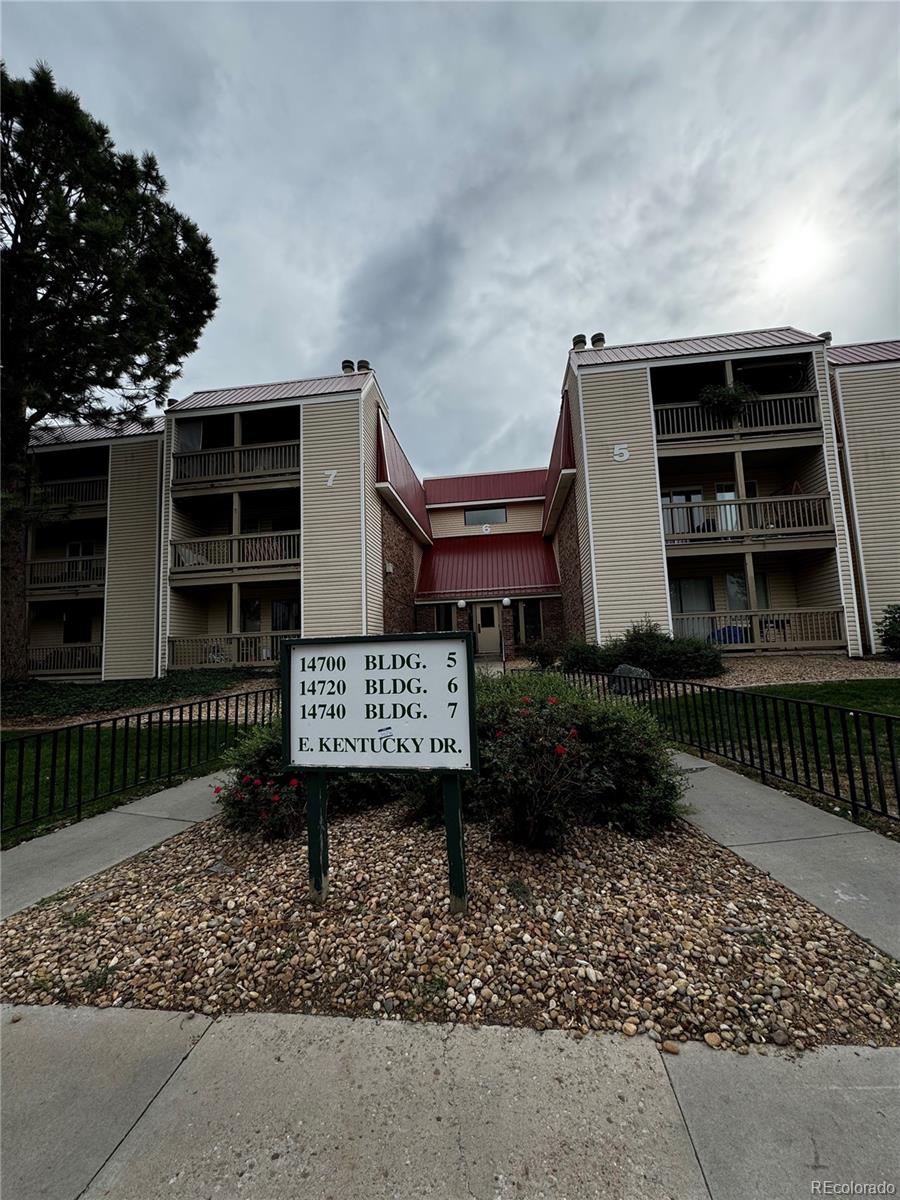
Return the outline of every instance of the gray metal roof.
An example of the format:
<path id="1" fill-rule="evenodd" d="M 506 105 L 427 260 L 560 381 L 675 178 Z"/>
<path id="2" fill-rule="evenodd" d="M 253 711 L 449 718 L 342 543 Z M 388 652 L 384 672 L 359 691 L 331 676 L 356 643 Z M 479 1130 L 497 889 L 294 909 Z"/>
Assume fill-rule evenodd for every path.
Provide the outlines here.
<path id="1" fill-rule="evenodd" d="M 150 426 L 142 425 L 137 422 L 130 422 L 123 425 L 101 425 L 71 424 L 53 427 L 49 426 L 32 430 L 30 445 L 34 447 L 108 440 L 136 436 L 162 435 L 165 419 L 162 415 L 150 419 Z"/>
<path id="2" fill-rule="evenodd" d="M 828 348 L 827 356 L 830 363 L 837 366 L 900 361 L 900 340 L 861 343 Z"/>
<path id="3" fill-rule="evenodd" d="M 270 402 L 279 400 L 358 391 L 371 376 L 371 371 L 362 373 L 342 374 L 326 377 L 199 391 L 169 404 L 167 411 L 230 406 Z"/>
<path id="4" fill-rule="evenodd" d="M 796 346 L 822 340 L 815 335 L 790 327 L 779 327 L 770 329 L 755 330 L 672 340 L 609 346 L 597 349 L 571 350 L 570 355 L 573 365 L 585 366 L 710 354 Z"/>

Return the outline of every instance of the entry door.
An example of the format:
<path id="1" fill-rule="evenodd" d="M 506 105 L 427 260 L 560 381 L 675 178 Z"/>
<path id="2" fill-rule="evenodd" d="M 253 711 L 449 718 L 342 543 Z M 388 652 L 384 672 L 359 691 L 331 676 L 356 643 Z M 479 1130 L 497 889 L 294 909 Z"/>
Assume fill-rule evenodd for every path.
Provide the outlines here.
<path id="1" fill-rule="evenodd" d="M 500 655 L 500 634 L 498 606 L 494 604 L 476 604 L 476 615 L 477 652 L 481 654 Z"/>

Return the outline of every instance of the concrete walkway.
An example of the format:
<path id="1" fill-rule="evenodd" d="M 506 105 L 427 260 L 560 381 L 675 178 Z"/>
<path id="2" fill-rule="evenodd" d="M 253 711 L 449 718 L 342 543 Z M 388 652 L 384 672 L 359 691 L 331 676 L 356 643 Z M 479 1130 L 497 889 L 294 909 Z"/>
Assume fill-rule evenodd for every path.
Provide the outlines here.
<path id="1" fill-rule="evenodd" d="M 692 810 L 687 819 L 718 841 L 895 958 L 900 959 L 900 844 L 820 809 L 797 798 L 691 755 L 677 754 L 678 763 L 688 771 L 689 790 L 686 799 Z"/>
<path id="2" fill-rule="evenodd" d="M 900 1050 L 841 1047 L 806 1055 L 798 1062 L 781 1055 L 739 1057 L 691 1043 L 676 1057 L 662 1055 L 649 1039 L 591 1036 L 580 1041 L 561 1033 L 494 1027 L 475 1028 L 283 1014 L 243 1014 L 217 1019 L 135 1010 L 46 1007 L 2 1010 L 4 1104 L 2 1193 L 18 1200 L 203 1200 L 213 1197 L 259 1200 L 589 1200 L 801 1200 L 816 1180 L 896 1181 L 900 1160 L 895 1133 L 900 1121 Z"/>
<path id="3" fill-rule="evenodd" d="M 3 852 L 0 858 L 0 912 L 6 917 L 157 844 L 185 828 L 212 815 L 215 809 L 211 788 L 218 781 L 219 775 L 210 775 L 192 780 L 28 841 Z"/>

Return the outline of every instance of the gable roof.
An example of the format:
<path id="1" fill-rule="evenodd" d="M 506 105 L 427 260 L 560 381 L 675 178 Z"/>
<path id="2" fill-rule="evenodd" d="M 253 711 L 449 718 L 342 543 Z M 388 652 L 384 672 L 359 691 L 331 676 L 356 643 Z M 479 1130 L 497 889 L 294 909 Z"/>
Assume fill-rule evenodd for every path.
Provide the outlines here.
<path id="1" fill-rule="evenodd" d="M 34 448 L 65 444 L 75 444 L 94 441 L 105 441 L 129 437 L 162 435 L 165 419 L 162 415 L 150 419 L 149 426 L 134 422 L 116 426 L 91 425 L 85 424 L 70 424 L 54 427 L 35 428 L 32 432 L 29 444 Z"/>
<path id="2" fill-rule="evenodd" d="M 777 327 L 769 329 L 755 330 L 672 340 L 638 343 L 570 351 L 570 361 L 576 366 L 584 366 L 733 352 L 805 345 L 823 340 L 815 335 L 792 327 Z"/>
<path id="3" fill-rule="evenodd" d="M 166 411 L 219 407 L 270 402 L 279 400 L 359 391 L 372 376 L 371 372 L 355 372 L 325 377 L 285 381 L 281 382 L 196 391 L 184 398 L 170 403 Z"/>
<path id="4" fill-rule="evenodd" d="M 525 532 L 439 538 L 423 556 L 416 592 L 417 599 L 426 600 L 479 598 L 558 593 L 561 587 L 553 547 L 539 532 Z"/>
<path id="5" fill-rule="evenodd" d="M 827 352 L 828 361 L 833 365 L 837 366 L 900 361 L 900 340 L 861 343 L 830 347 Z"/>
<path id="6" fill-rule="evenodd" d="M 377 431 L 377 460 L 376 485 L 400 518 L 409 526 L 411 519 L 414 526 L 430 540 L 432 536 L 431 524 L 426 505 L 424 489 L 384 414 L 379 409 Z"/>
<path id="7" fill-rule="evenodd" d="M 426 503 L 430 506 L 479 503 L 504 500 L 531 499 L 543 499 L 546 485 L 546 468 L 520 470 L 433 478 L 424 480 Z"/>

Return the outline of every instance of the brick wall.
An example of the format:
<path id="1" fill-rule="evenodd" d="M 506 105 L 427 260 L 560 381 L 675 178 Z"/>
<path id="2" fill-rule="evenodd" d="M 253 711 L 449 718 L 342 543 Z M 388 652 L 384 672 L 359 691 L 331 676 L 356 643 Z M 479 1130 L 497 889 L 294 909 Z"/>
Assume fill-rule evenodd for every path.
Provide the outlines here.
<path id="1" fill-rule="evenodd" d="M 414 603 L 415 589 L 415 565 L 412 535 L 393 512 L 382 502 L 381 508 L 383 559 L 385 563 L 393 563 L 393 572 L 384 572 L 383 597 L 384 633 L 412 632 L 417 629 L 417 615 Z"/>
<path id="2" fill-rule="evenodd" d="M 415 632 L 435 632 L 435 606 L 431 605 L 417 605 L 415 608 Z"/>
<path id="3" fill-rule="evenodd" d="M 546 642 L 561 646 L 567 637 L 563 601 L 561 597 L 549 597 L 541 600 L 542 610 L 543 635 Z"/>
<path id="4" fill-rule="evenodd" d="M 506 658 L 513 658 L 515 654 L 514 606 L 504 607 L 501 603 L 500 608 L 501 619 L 502 650 Z"/>
<path id="5" fill-rule="evenodd" d="M 576 506 L 576 489 L 572 488 L 562 510 L 556 532 L 556 545 L 562 598 L 551 603 L 561 603 L 562 640 L 585 637 L 584 610 Z M 546 629 L 547 611 L 545 606 L 544 616 Z"/>

